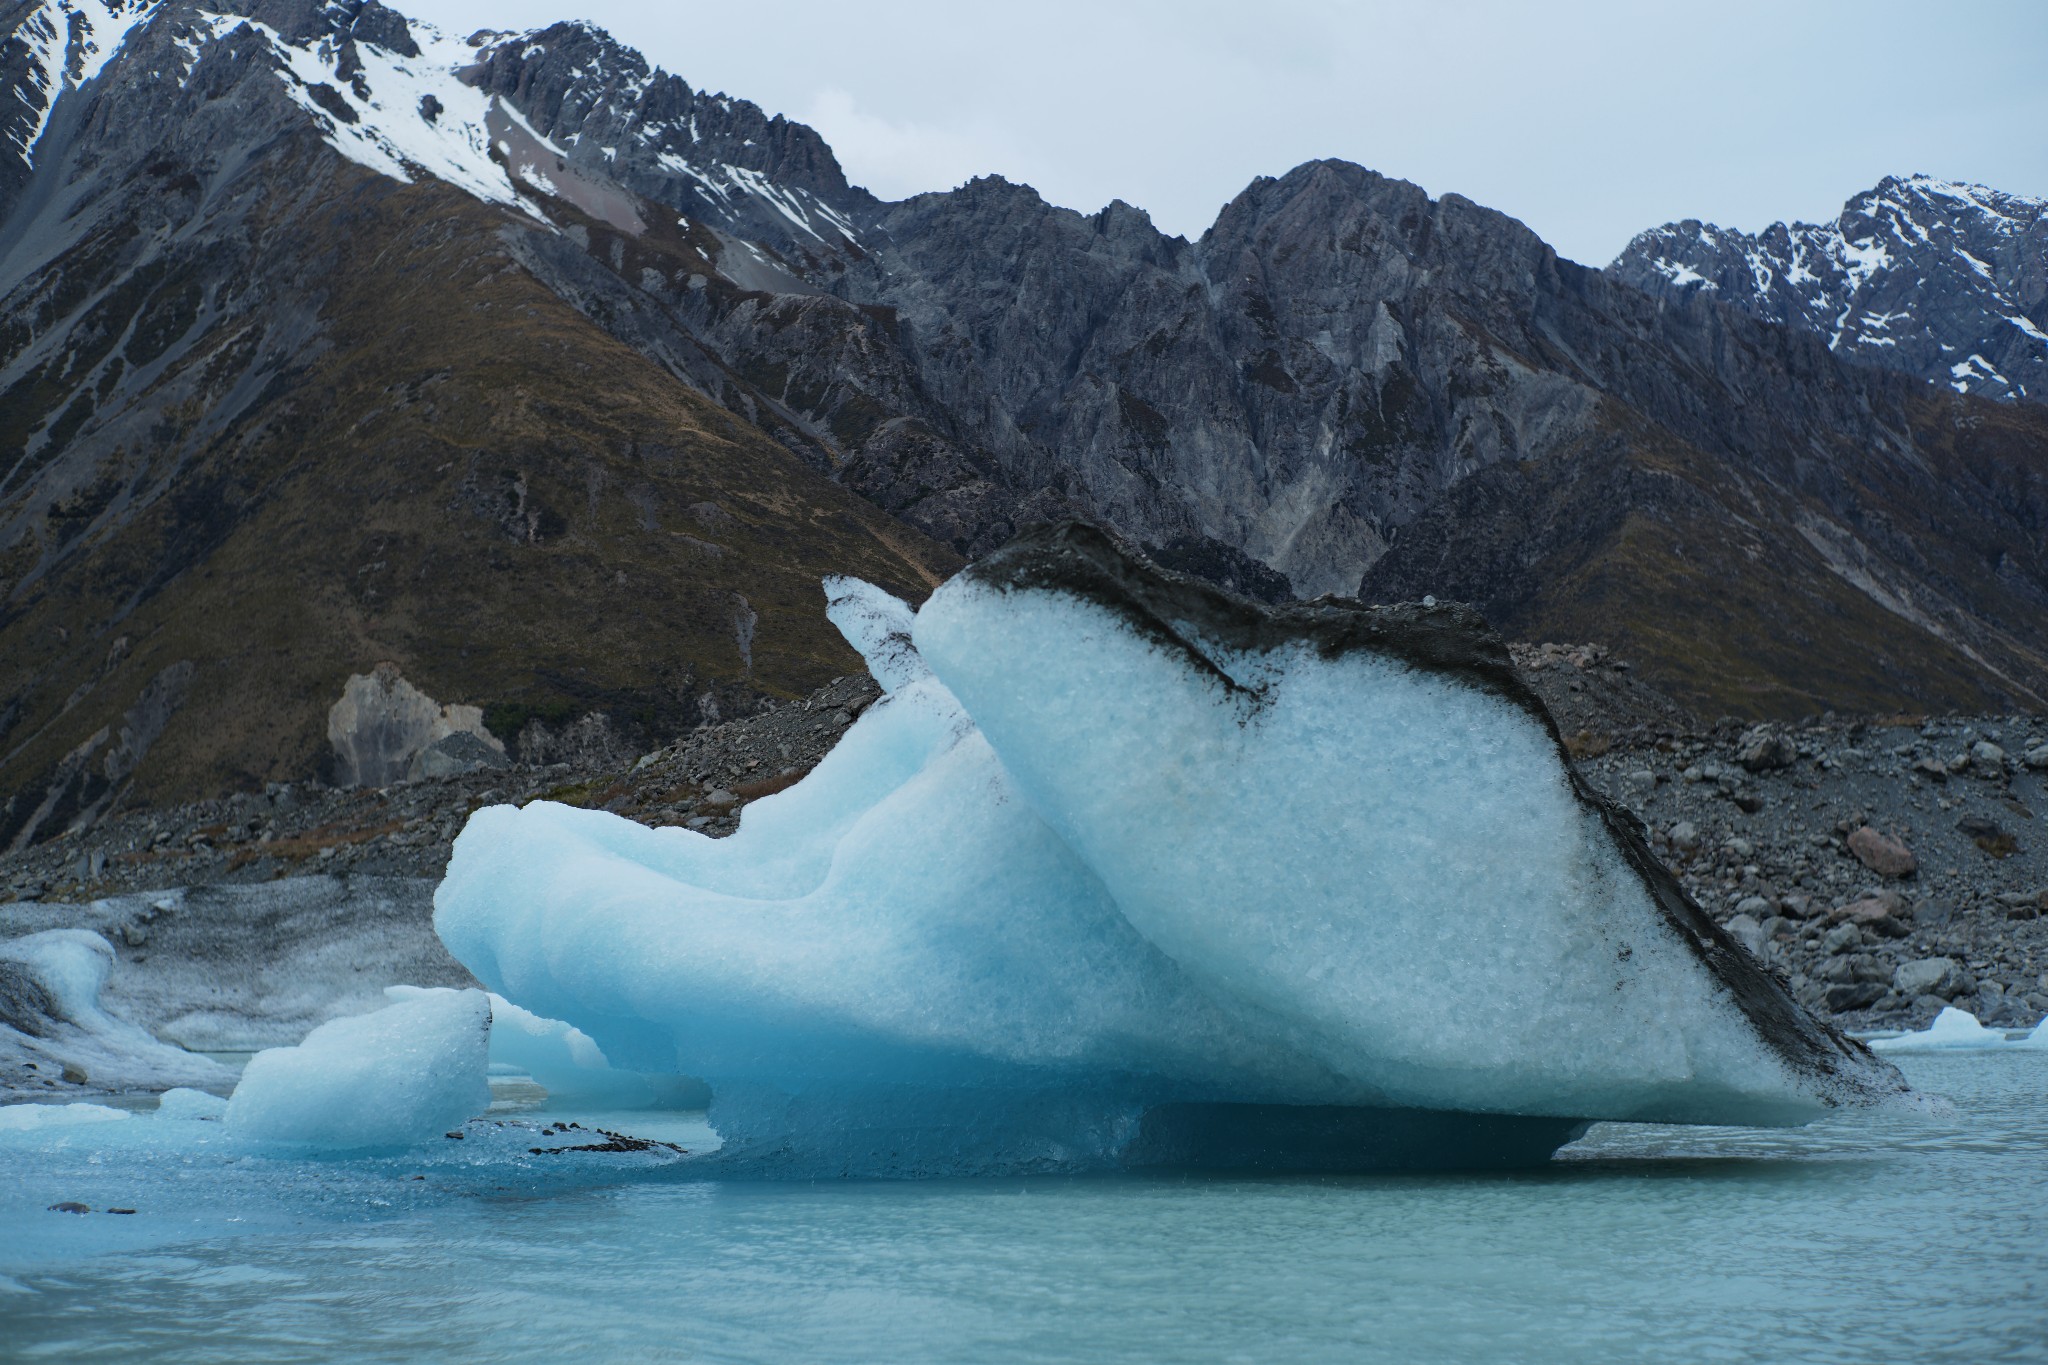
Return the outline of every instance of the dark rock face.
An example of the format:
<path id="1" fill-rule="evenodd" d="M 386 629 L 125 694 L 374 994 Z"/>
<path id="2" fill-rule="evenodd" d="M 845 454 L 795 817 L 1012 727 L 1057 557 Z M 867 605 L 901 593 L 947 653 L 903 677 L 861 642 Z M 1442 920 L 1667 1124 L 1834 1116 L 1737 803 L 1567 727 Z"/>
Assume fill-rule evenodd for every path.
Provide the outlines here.
<path id="1" fill-rule="evenodd" d="M 1704 293 L 1759 318 L 1813 332 L 1846 360 L 1900 371 L 1968 394 L 2048 402 L 2048 202 L 1916 175 L 1890 178 L 1849 202 L 1833 223 L 1777 223 L 1755 236 L 1689 220 L 1639 234 L 1608 269 L 1610 274 L 1662 298 Z"/>

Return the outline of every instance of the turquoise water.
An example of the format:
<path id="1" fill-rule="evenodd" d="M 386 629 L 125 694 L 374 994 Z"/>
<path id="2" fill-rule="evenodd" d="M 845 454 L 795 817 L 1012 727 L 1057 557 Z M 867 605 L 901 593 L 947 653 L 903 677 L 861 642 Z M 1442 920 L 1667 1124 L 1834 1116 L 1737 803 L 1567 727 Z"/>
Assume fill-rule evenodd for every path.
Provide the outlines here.
<path id="1" fill-rule="evenodd" d="M 1245 1361 L 2048 1361 L 2048 1053 L 1900 1058 L 1915 1085 L 1951 1099 L 1952 1113 L 1840 1120 L 1794 1132 L 1602 1127 L 1533 1173 L 1463 1177 L 1022 1179 L 914 1184 L 717 1183 L 685 1178 L 658 1154 L 506 1175 L 520 1140 L 447 1142 L 423 1157 L 309 1165 L 134 1143 L 105 1151 L 92 1130 L 0 1146 L 0 1358 L 15 1360 Z M 687 1145 L 705 1135 L 689 1116 L 614 1120 Z M 134 1217 L 46 1213 L 58 1197 L 134 1204 Z"/>

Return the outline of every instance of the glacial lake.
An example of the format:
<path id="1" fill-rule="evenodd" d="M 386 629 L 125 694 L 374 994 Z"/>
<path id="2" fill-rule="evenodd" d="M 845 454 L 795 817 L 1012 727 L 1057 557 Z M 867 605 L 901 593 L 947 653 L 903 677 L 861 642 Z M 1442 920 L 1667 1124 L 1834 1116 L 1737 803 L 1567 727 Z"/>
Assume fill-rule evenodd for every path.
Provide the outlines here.
<path id="1" fill-rule="evenodd" d="M 1897 1057 L 1915 1086 L 1951 1101 L 1949 1113 L 1847 1118 L 1793 1131 L 1599 1126 L 1543 1169 L 1516 1174 L 1313 1178 L 1048 1178 L 920 1183 L 752 1183 L 678 1179 L 672 1167 L 590 1178 L 508 1178 L 474 1142 L 424 1160 L 289 1162 L 105 1141 L 92 1127 L 0 1136 L 0 1359 L 77 1361 L 568 1360 L 751 1362 L 1012 1361 L 1661 1361 L 2048 1361 L 2048 1052 Z M 608 1119 L 685 1144 L 705 1130 L 689 1115 Z M 134 1205 L 135 1215 L 49 1213 L 61 1199 Z"/>

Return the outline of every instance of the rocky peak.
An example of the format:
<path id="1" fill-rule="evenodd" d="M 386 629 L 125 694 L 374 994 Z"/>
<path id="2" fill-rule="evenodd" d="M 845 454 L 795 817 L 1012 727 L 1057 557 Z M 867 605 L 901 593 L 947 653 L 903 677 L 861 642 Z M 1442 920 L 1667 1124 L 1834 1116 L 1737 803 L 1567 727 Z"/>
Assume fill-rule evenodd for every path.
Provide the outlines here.
<path id="1" fill-rule="evenodd" d="M 1639 234 L 1608 269 L 1612 275 L 1662 298 L 1704 292 L 1762 319 L 1814 331 L 1842 358 L 1906 372 L 1957 391 L 2004 399 L 2048 399 L 2048 202 L 1924 175 L 1891 177 L 1849 201 L 1831 223 L 1776 223 L 1754 236 L 1690 219 Z"/>
<path id="2" fill-rule="evenodd" d="M 516 35 L 485 35 L 464 81 L 518 109 L 540 135 L 561 148 L 569 165 L 610 178 L 639 195 L 729 233 L 797 256 L 839 253 L 857 234 L 854 218 L 872 203 L 870 196 L 849 186 L 835 156 L 815 131 L 742 99 L 697 91 L 681 78 L 662 71 L 594 25 L 576 21 Z"/>

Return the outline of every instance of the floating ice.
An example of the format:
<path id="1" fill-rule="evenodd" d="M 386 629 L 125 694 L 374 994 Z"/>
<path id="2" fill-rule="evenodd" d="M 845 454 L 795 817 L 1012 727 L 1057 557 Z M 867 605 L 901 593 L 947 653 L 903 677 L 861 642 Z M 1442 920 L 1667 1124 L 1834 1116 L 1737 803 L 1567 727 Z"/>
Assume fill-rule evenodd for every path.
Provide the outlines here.
<path id="1" fill-rule="evenodd" d="M 1383 1164 L 1540 1158 L 1591 1118 L 1788 1124 L 1902 1088 L 1894 1071 L 1809 1018 L 1684 896 L 1623 815 L 1575 782 L 1548 717 L 1508 668 L 1503 647 L 1466 610 L 1326 604 L 1268 612 L 1151 570 L 1084 527 L 1023 540 L 944 586 L 920 614 L 850 579 L 829 582 L 830 613 L 888 692 L 795 787 L 753 803 L 725 841 L 545 803 L 479 811 L 457 842 L 435 915 L 444 942 L 479 978 L 530 1010 L 575 1023 L 619 1065 L 705 1077 L 729 1156 L 780 1160 L 786 1170 L 904 1173 L 1149 1164 Z"/>
<path id="2" fill-rule="evenodd" d="M 63 1084 L 88 1086 L 99 1091 L 158 1090 L 177 1085 L 226 1085 L 234 1073 L 207 1058 L 161 1042 L 139 1026 L 105 1012 L 100 997 L 116 958 L 112 947 L 100 935 L 81 929 L 53 929 L 0 943 L 0 1090 L 21 1093 Z"/>
<path id="3" fill-rule="evenodd" d="M 0 1106 L 0 1132 L 29 1132 L 47 1129 L 125 1120 L 132 1116 L 126 1111 L 90 1103 L 75 1102 L 67 1104 L 48 1104 L 30 1103 Z"/>
<path id="4" fill-rule="evenodd" d="M 335 1150 L 398 1147 L 436 1137 L 487 1109 L 491 1101 L 487 1080 L 490 1007 L 486 994 L 477 990 L 418 989 L 373 1014 L 331 1021 L 313 1030 L 299 1046 L 262 1051 L 249 1061 L 225 1111 L 225 1128 L 235 1136 Z"/>
<path id="5" fill-rule="evenodd" d="M 159 1096 L 156 1117 L 173 1120 L 217 1121 L 225 1118 L 228 1100 L 204 1091 L 186 1088 L 174 1088 Z"/>
<path id="6" fill-rule="evenodd" d="M 1649 853 L 1632 820 L 1574 778 L 1551 720 L 1474 612 L 1458 606 L 1370 608 L 1339 600 L 1267 611 L 1147 569 L 1089 527 L 1068 527 L 1021 540 L 945 584 L 917 617 L 918 650 L 974 716 L 1021 791 L 1104 884 L 1129 922 L 1207 988 L 1293 1024 L 1319 1060 L 1391 1102 L 1435 1108 L 1682 1122 L 1797 1122 L 1841 1101 L 1897 1088 L 1896 1074 L 1810 1018 L 1697 908 Z"/>
<path id="7" fill-rule="evenodd" d="M 1891 1053 L 1918 1053 L 2013 1048 L 2048 1048 L 2048 1019 L 2023 1038 L 2010 1041 L 2005 1030 L 1985 1027 L 1971 1012 L 1950 1006 L 1942 1009 L 1926 1030 L 1891 1037 L 1874 1039 L 1869 1044 L 1875 1051 Z"/>

